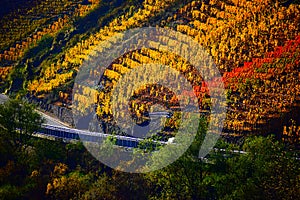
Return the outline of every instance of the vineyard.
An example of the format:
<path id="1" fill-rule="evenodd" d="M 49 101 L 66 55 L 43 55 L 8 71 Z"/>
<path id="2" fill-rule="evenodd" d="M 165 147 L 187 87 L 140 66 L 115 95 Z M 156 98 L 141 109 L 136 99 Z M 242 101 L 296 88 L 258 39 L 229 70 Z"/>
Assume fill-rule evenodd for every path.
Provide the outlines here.
<path id="1" fill-rule="evenodd" d="M 12 70 L 14 65 L 21 60 L 29 50 L 31 48 L 35 47 L 44 36 L 49 36 L 55 37 L 60 31 L 70 29 L 72 25 L 72 20 L 77 17 L 83 17 L 97 6 L 98 1 L 89 2 L 88 4 L 82 5 L 81 1 L 71 0 L 64 1 L 44 1 L 38 2 L 32 7 L 25 7 L 18 9 L 18 13 L 12 12 L 0 19 L 0 29 L 1 33 L 0 38 L 0 68 L 2 75 L 7 77 Z"/>
<path id="2" fill-rule="evenodd" d="M 28 37 L 32 36 L 32 39 L 37 39 L 37 36 L 41 35 L 41 33 L 35 36 L 31 35 L 37 28 L 41 29 L 43 28 L 47 28 L 47 21 L 50 20 L 61 18 L 63 11 L 67 14 L 71 13 L 76 7 L 79 1 L 70 1 L 43 1 L 39 4 L 31 8 L 27 9 L 20 9 L 18 15 L 15 13 L 11 13 L 8 15 L 3 17 L 0 22 L 1 26 L 1 34 L 0 38 L 1 44 L 0 49 L 3 50 L 11 46 L 17 41 L 22 42 Z M 11 47 L 12 54 L 13 47 Z"/>
<path id="3" fill-rule="evenodd" d="M 284 5 L 278 1 L 264 0 L 235 0 L 185 1 L 167 0 L 163 1 L 153 0 L 138 1 L 129 5 L 116 15 L 108 19 L 98 20 L 107 22 L 102 24 L 90 34 L 80 33 L 63 47 L 63 42 L 59 41 L 59 34 L 74 31 L 74 21 L 84 18 L 102 5 L 99 1 L 91 1 L 85 2 L 73 0 L 62 1 L 44 1 L 30 8 L 21 8 L 17 18 L 13 12 L 3 17 L 0 21 L 1 26 L 0 47 L 3 51 L 0 55 L 1 66 L 0 75 L 3 83 L 20 63 L 32 60 L 31 56 L 39 55 L 38 62 L 33 62 L 32 76 L 24 84 L 26 93 L 45 99 L 49 98 L 52 103 L 59 103 L 70 108 L 76 104 L 80 113 L 92 112 L 95 108 L 89 105 L 96 105 L 96 111 L 98 118 L 112 124 L 114 119 L 124 118 L 125 107 L 119 106 L 120 113 L 112 114 L 111 96 L 115 87 L 119 81 L 131 82 L 126 90 L 120 91 L 120 96 L 133 96 L 129 105 L 132 116 L 139 120 L 157 104 L 175 113 L 178 112 L 179 100 L 184 98 L 188 105 L 191 96 L 195 94 L 200 112 L 210 112 L 211 100 L 208 85 L 218 87 L 218 82 L 223 81 L 225 85 L 227 100 L 227 115 L 222 134 L 235 136 L 248 135 L 266 135 L 274 132 L 279 138 L 292 143 L 299 143 L 299 106 L 300 86 L 299 82 L 300 38 L 300 8 L 299 4 Z M 154 26 L 164 27 L 184 34 L 192 38 L 207 50 L 214 60 L 222 76 L 222 80 L 215 79 L 204 80 L 196 69 L 185 59 L 172 53 L 164 51 L 164 45 L 170 44 L 176 39 L 171 36 L 160 38 L 159 43 L 149 41 L 153 48 L 144 48 L 129 52 L 114 61 L 104 72 L 103 77 L 96 69 L 88 72 L 91 77 L 101 77 L 101 84 L 104 89 L 98 90 L 83 84 L 74 84 L 74 80 L 81 65 L 98 51 L 98 45 L 110 38 L 127 30 L 148 26 Z M 177 71 L 192 84 L 193 92 L 184 90 L 181 95 L 177 96 L 170 90 L 160 85 L 146 85 L 138 91 L 132 91 L 135 78 L 126 76 L 131 70 L 150 63 L 165 65 Z M 40 45 L 45 37 L 51 37 L 48 48 L 50 53 L 39 54 L 33 55 L 33 48 Z M 178 116 L 176 113 L 173 118 L 166 121 L 166 130 L 175 130 L 179 128 Z M 163 77 L 175 88 L 180 89 L 179 77 L 168 77 L 163 74 L 156 74 Z M 138 78 L 151 81 L 151 69 L 146 68 Z M 127 100 L 120 98 L 120 105 L 125 105 Z M 114 44 L 107 42 L 106 47 L 102 47 L 102 51 Z M 76 94 L 72 100 L 72 88 Z"/>
<path id="4" fill-rule="evenodd" d="M 285 45 L 277 47 L 273 52 L 269 52 L 264 58 L 253 58 L 252 62 L 245 62 L 243 66 L 236 68 L 229 72 L 223 73 L 223 80 L 227 89 L 228 97 L 228 110 L 226 122 L 223 131 L 224 134 L 265 134 L 271 132 L 280 132 L 283 127 L 276 123 L 281 120 L 289 113 L 293 113 L 299 109 L 299 73 L 298 69 L 299 63 L 299 46 L 300 38 L 296 36 L 296 40 L 287 41 Z M 126 72 L 131 69 L 146 63 L 158 63 L 169 66 L 179 71 L 190 81 L 194 88 L 194 92 L 199 99 L 199 110 L 206 110 L 210 105 L 210 99 L 207 84 L 211 85 L 218 84 L 218 80 L 212 80 L 207 83 L 204 82 L 192 66 L 185 61 L 175 55 L 171 55 L 166 52 L 162 52 L 149 49 L 142 49 L 142 50 L 128 54 L 121 59 L 112 64 L 110 68 L 106 70 L 104 74 L 106 78 L 104 83 L 106 90 L 96 95 L 96 102 L 100 102 L 97 112 L 100 117 L 111 119 L 118 116 L 113 116 L 110 107 L 110 101 L 111 91 L 113 87 Z M 169 109 L 176 108 L 177 104 L 176 97 L 167 92 L 161 92 L 165 88 L 154 85 L 143 88 L 138 93 L 131 91 L 132 86 L 129 85 L 126 91 L 119 91 L 122 96 L 132 96 L 137 98 L 136 102 L 131 102 L 131 108 L 136 108 L 132 111 L 140 115 L 150 108 L 153 102 L 163 104 Z M 180 88 L 179 82 L 176 78 L 170 77 L 165 77 L 167 81 Z M 144 70 L 142 76 L 148 77 L 152 69 L 149 68 L 150 71 Z M 187 101 L 189 95 L 188 91 L 183 94 Z M 129 77 L 125 77 L 130 79 L 125 82 L 135 83 Z M 142 101 L 143 98 L 147 99 L 151 102 Z M 158 74 L 159 78 L 165 74 Z M 121 94 L 129 91 L 130 94 Z M 84 96 L 89 96 L 89 93 L 85 93 Z M 174 60 L 178 61 L 176 63 L 172 62 Z M 92 102 L 84 101 L 88 104 Z M 89 91 L 87 89 L 82 91 Z M 169 103 L 167 106 L 165 102 Z"/>
<path id="5" fill-rule="evenodd" d="M 218 65 L 221 72 L 227 72 L 239 66 L 255 57 L 263 57 L 265 53 L 272 51 L 278 46 L 283 45 L 285 40 L 295 38 L 299 33 L 299 15 L 295 14 L 299 12 L 299 6 L 279 7 L 278 4 L 272 4 L 272 1 L 267 0 L 261 1 L 252 1 L 241 0 L 237 1 L 211 1 L 207 4 L 200 2 L 194 1 L 180 9 L 170 20 L 184 21 L 185 23 L 176 25 L 176 30 L 193 37 L 202 45 L 210 50 L 210 54 L 215 58 L 215 61 Z"/>

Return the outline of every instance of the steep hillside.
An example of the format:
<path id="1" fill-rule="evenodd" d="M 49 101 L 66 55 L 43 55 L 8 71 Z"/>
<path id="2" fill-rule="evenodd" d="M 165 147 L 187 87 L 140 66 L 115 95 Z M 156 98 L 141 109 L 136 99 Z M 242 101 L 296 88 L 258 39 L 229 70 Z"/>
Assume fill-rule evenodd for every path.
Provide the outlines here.
<path id="1" fill-rule="evenodd" d="M 71 0 L 60 1 L 28 1 L 21 6 L 16 5 L 16 9 L 14 9 L 10 12 L 2 17 L 0 21 L 0 68 L 2 76 L 0 81 L 6 85 L 1 87 L 2 90 L 9 85 L 1 80 L 7 79 L 8 75 L 19 63 L 23 65 L 23 69 L 25 63 L 29 63 L 30 61 L 26 62 L 28 58 L 34 59 L 34 55 L 30 54 L 31 49 L 34 49 L 32 53 L 37 53 L 39 44 L 43 43 L 43 37 L 61 37 L 63 33 L 68 34 L 72 31 L 73 21 L 81 17 L 83 17 L 98 6 L 98 2 L 96 1 L 85 3 L 81 1 Z M 49 42 L 42 46 L 44 52 L 50 51 L 49 49 L 45 50 L 45 47 L 50 48 L 51 46 Z"/>
<path id="2" fill-rule="evenodd" d="M 227 119 L 223 131 L 224 135 L 266 134 L 275 133 L 281 138 L 283 134 L 288 135 L 288 130 L 299 130 L 295 128 L 286 129 L 289 125 L 299 127 L 299 64 L 300 6 L 292 1 L 284 2 L 269 0 L 209 0 L 195 1 L 187 0 L 181 1 L 177 0 L 90 1 L 63 0 L 65 1 L 44 1 L 30 7 L 21 8 L 21 14 L 11 13 L 6 15 L 0 21 L 2 34 L 0 38 L 2 51 L 0 55 L 1 65 L 0 72 L 2 84 L 0 90 L 13 94 L 32 96 L 39 98 L 46 102 L 70 108 L 72 104 L 81 102 L 82 106 L 90 104 L 96 104 L 98 117 L 111 122 L 113 118 L 110 103 L 110 97 L 112 89 L 124 74 L 136 67 L 146 63 L 158 63 L 169 65 L 181 73 L 193 85 L 195 93 L 199 100 L 199 110 L 209 112 L 211 102 L 207 84 L 212 84 L 219 80 L 208 80 L 206 84 L 190 63 L 177 55 L 157 49 L 142 49 L 127 53 L 110 65 L 102 77 L 105 90 L 100 92 L 82 85 L 74 85 L 74 80 L 80 66 L 89 56 L 99 43 L 123 31 L 138 27 L 158 26 L 169 28 L 187 35 L 191 37 L 205 48 L 212 56 L 223 77 L 227 93 L 228 107 Z M 156 86 L 147 86 L 135 96 L 146 96 L 156 102 L 174 101 L 170 108 L 177 106 L 176 98 L 166 94 L 168 89 Z M 131 111 L 138 116 L 154 104 L 138 97 L 131 105 Z M 174 129 L 178 128 L 176 119 L 172 118 L 167 125 Z M 74 103 L 71 99 L 73 86 L 75 91 L 83 91 L 74 97 Z M 172 42 L 173 37 L 162 38 L 162 43 Z M 91 70 L 90 74 L 100 78 L 101 74 Z M 150 72 L 146 71 L 143 76 L 147 77 Z M 168 80 L 175 85 L 177 80 Z M 92 93 L 95 99 L 87 98 Z M 164 95 L 156 91 L 165 91 Z"/>
<path id="3" fill-rule="evenodd" d="M 27 80 L 34 79 L 36 75 L 40 77 L 41 63 L 46 61 L 53 62 L 58 59 L 65 53 L 64 50 L 73 46 L 80 40 L 89 36 L 100 26 L 106 24 L 112 16 L 116 16 L 134 4 L 138 5 L 138 1 L 134 1 L 127 3 L 127 1 L 65 1 L 67 2 L 60 1 L 57 3 L 54 1 L 43 1 L 41 4 L 24 10 L 19 14 L 12 13 L 2 18 L 2 32 L 1 37 L 4 42 L 0 42 L 5 46 L 11 46 L 6 48 L 0 56 L 1 65 L 4 72 L 10 72 L 13 77 L 23 76 L 21 70 L 29 71 L 29 78 L 19 77 L 20 80 L 15 81 L 8 79 L 11 83 L 10 91 L 18 91 L 27 85 L 25 82 L 23 87 L 23 80 Z M 3 90 L 9 86 L 7 82 L 0 88 Z M 11 71 L 6 69 L 14 69 Z M 6 19 L 13 19 L 9 21 Z"/>

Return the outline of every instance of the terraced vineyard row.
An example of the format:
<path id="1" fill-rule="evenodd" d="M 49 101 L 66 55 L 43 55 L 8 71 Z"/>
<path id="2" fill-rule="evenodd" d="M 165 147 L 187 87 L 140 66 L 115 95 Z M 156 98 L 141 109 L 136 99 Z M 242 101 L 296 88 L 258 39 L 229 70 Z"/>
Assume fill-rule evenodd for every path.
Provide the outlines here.
<path id="1" fill-rule="evenodd" d="M 5 50 L 1 55 L 0 53 L 0 61 L 4 62 L 9 61 L 16 61 L 23 56 L 25 51 L 28 47 L 37 43 L 37 41 L 41 40 L 42 37 L 47 34 L 53 35 L 67 25 L 67 24 L 69 20 L 67 16 L 64 16 L 64 18 L 60 18 L 56 21 L 44 28 L 40 31 L 38 31 L 30 37 L 20 43 L 16 44 L 15 47 L 10 47 L 9 50 Z"/>
<path id="2" fill-rule="evenodd" d="M 140 26 L 143 20 L 145 21 L 156 12 L 160 10 L 154 11 L 159 6 L 148 5 L 146 2 L 144 5 L 144 9 L 140 10 L 131 17 L 126 16 L 122 16 L 116 19 L 107 26 L 102 29 L 96 34 L 92 36 L 87 40 L 85 40 L 79 43 L 75 47 L 70 49 L 65 55 L 64 60 L 59 62 L 55 64 L 57 69 L 63 68 L 66 71 L 80 65 L 84 59 L 87 59 L 90 52 L 92 52 L 93 48 L 102 41 L 110 37 L 116 33 L 127 29 L 131 27 Z M 215 29 L 218 29 L 219 35 L 226 35 L 220 38 L 220 41 L 212 41 L 212 39 L 205 39 L 206 41 L 210 41 L 216 44 L 213 48 L 213 50 L 219 53 L 211 53 L 214 55 L 224 55 L 228 52 L 228 48 L 222 49 L 223 45 L 222 42 L 229 42 L 225 45 L 230 46 L 240 46 L 244 44 L 249 44 L 249 46 L 255 46 L 253 43 L 255 34 L 254 32 L 253 38 L 246 41 L 238 39 L 242 35 L 229 39 L 228 40 L 229 35 L 233 36 L 237 35 L 229 32 L 234 29 L 231 27 L 236 27 L 236 31 L 240 30 L 247 27 L 247 23 L 235 25 L 236 24 L 232 24 L 236 20 L 230 20 L 228 25 L 224 23 L 227 21 L 221 23 L 225 26 L 215 26 Z M 192 2 L 180 10 L 176 16 L 182 13 L 189 13 L 188 9 L 196 10 L 193 8 L 199 4 L 196 2 Z M 245 52 L 239 48 L 241 52 L 238 54 L 243 57 L 237 57 L 235 51 L 235 58 L 241 65 L 243 60 L 251 59 L 250 55 L 245 57 Z M 299 8 L 295 6 L 290 6 L 286 12 L 292 16 L 286 18 L 288 19 L 293 19 L 293 15 L 291 11 L 299 12 Z M 226 61 L 227 65 L 232 69 L 239 65 L 227 64 L 231 62 L 231 56 L 227 56 Z M 294 26 L 286 37 L 292 37 L 291 35 L 298 30 L 298 26 Z M 258 9 L 259 14 L 264 13 L 260 10 L 266 7 L 266 5 L 257 3 L 259 8 L 262 7 L 261 9 Z M 210 37 L 214 34 L 206 34 L 206 36 L 202 34 L 197 37 L 200 38 Z M 247 6 L 247 10 L 253 10 L 254 6 L 250 3 L 247 3 L 251 6 Z M 223 73 L 226 70 L 222 66 L 218 60 L 219 68 L 223 69 Z M 38 88 L 35 88 L 36 93 L 45 91 Z M 261 15 L 260 18 L 268 20 L 268 16 Z M 298 19 L 292 21 L 290 24 L 296 23 Z M 177 25 L 177 29 L 180 30 L 181 25 Z M 212 5 L 200 4 L 208 7 Z M 226 7 L 227 4 L 223 3 L 224 5 L 220 7 Z M 44 76 L 44 71 L 42 71 L 41 76 Z M 46 66 L 45 68 L 53 67 L 52 65 L 50 66 Z M 43 84 L 47 84 L 47 81 L 43 81 Z M 268 15 L 271 15 L 270 12 L 267 12 Z M 204 13 L 202 14 L 208 15 L 208 13 Z M 249 24 L 253 23 L 250 20 Z M 256 33 L 259 29 L 256 28 Z M 269 38 L 269 41 L 274 41 Z M 203 42 L 199 41 L 200 45 Z M 208 44 L 203 46 L 210 46 Z M 46 86 L 41 88 L 48 88 Z M 252 55 L 251 51 L 248 52 Z M 232 4 L 231 7 L 235 7 Z M 285 7 L 280 9 L 286 9 Z M 128 21 L 124 20 L 128 18 Z M 287 23 L 283 23 L 282 26 Z M 278 30 L 280 27 L 278 24 Z M 225 30 L 224 27 L 228 27 Z M 225 31 L 219 31 L 222 29 Z M 268 35 L 274 35 L 273 33 Z M 217 44 L 220 44 L 218 48 Z M 30 85 L 29 88 L 33 88 Z"/>
<path id="3" fill-rule="evenodd" d="M 15 14 L 17 13 L 11 13 L 8 15 L 3 17 L 0 22 L 1 26 L 1 30 L 0 43 L 1 44 L 0 49 L 2 50 L 9 46 L 13 46 L 15 42 L 24 40 L 24 38 L 28 37 L 32 33 L 38 28 L 43 28 L 43 25 L 47 23 L 48 20 L 55 18 L 59 18 L 63 12 L 67 13 L 72 12 L 80 2 L 75 0 L 69 0 L 61 1 L 58 0 L 54 1 L 43 1 L 31 8 L 27 9 L 20 10 L 21 13 Z"/>
<path id="4" fill-rule="evenodd" d="M 284 47 L 277 46 L 280 44 L 273 45 L 270 49 L 274 49 L 274 51 L 263 51 L 260 53 L 264 54 L 267 52 L 265 58 L 253 58 L 253 62 L 245 62 L 244 66 L 239 68 L 233 67 L 231 72 L 224 72 L 224 80 L 229 91 L 229 95 L 230 101 L 229 106 L 228 117 L 225 126 L 224 131 L 231 134 L 250 133 L 254 131 L 258 133 L 262 133 L 268 130 L 272 130 L 268 125 L 272 121 L 276 121 L 285 113 L 291 112 L 296 107 L 293 107 L 299 95 L 299 84 L 297 81 L 297 66 L 299 58 L 297 57 L 299 37 L 294 40 L 290 40 Z M 157 61 L 162 64 L 170 65 L 170 60 L 175 60 L 179 67 L 174 69 L 180 70 L 180 67 L 189 68 L 179 59 L 155 50 L 149 49 L 144 49 L 139 52 L 135 52 L 126 56 L 112 65 L 112 68 L 106 71 L 105 75 L 110 82 L 108 85 L 111 87 L 118 81 L 120 77 L 130 69 L 145 63 L 149 63 Z M 112 115 L 110 108 L 108 96 L 112 94 L 106 90 L 106 94 L 99 95 L 102 97 L 97 102 L 105 102 L 104 105 L 98 107 L 98 116 L 110 116 L 109 119 L 111 119 Z M 205 99 L 208 91 L 204 83 L 201 87 L 201 78 L 194 85 L 197 96 Z M 197 76 L 190 73 L 188 80 L 193 82 Z M 202 99 L 203 107 L 209 107 L 209 101 Z M 287 60 L 289 55 L 295 58 Z M 288 91 L 291 87 L 296 91 Z M 163 41 L 169 41 L 166 37 Z M 249 56 L 245 60 L 252 59 Z M 141 108 L 133 106 L 138 110 Z M 244 59 L 238 58 L 241 62 Z M 290 75 L 287 77 L 283 75 L 288 74 Z M 144 113 L 142 110 L 137 113 Z M 281 70 L 279 64 L 282 63 Z M 273 66 L 268 69 L 268 65 Z M 191 4 L 195 6 L 196 2 Z M 286 34 L 285 37 L 291 37 Z M 258 12 L 262 12 L 258 8 Z M 221 41 L 229 41 L 224 39 Z M 280 89 L 280 92 L 275 91 Z"/>
<path id="5" fill-rule="evenodd" d="M 12 67 L 1 67 L 0 70 L 0 83 L 6 79 L 8 74 L 9 74 L 10 70 L 11 72 Z"/>
<path id="6" fill-rule="evenodd" d="M 230 71 L 255 57 L 260 57 L 276 48 L 278 46 L 283 44 L 282 42 L 288 39 L 292 39 L 297 35 L 299 35 L 300 11 L 299 5 L 292 5 L 287 8 L 274 3 L 271 0 L 253 1 L 242 0 L 238 1 L 223 0 L 219 1 L 210 1 L 206 4 L 202 1 L 194 1 L 180 9 L 169 21 L 176 21 L 176 30 L 193 37 L 202 45 L 208 49 L 218 65 L 221 72 L 225 72 Z"/>
<path id="7" fill-rule="evenodd" d="M 72 18 L 79 16 L 84 16 L 98 5 L 98 1 L 93 1 L 93 3 L 85 5 L 80 5 L 81 1 L 68 1 L 42 1 L 41 3 L 30 9 L 21 9 L 22 14 L 15 15 L 14 12 L 2 18 L 0 22 L 1 27 L 0 44 L 5 46 L 0 46 L 0 49 L 6 48 L 6 50 L 0 52 L 0 59 L 1 67 L 10 66 L 0 70 L 4 73 L 2 77 L 7 77 L 12 70 L 15 63 L 23 57 L 25 52 L 30 48 L 36 45 L 44 36 L 49 35 L 54 36 L 63 29 L 71 25 Z M 14 20 L 6 20 L 12 18 Z M 11 47 L 7 48 L 10 44 Z"/>
<path id="8" fill-rule="evenodd" d="M 254 59 L 254 62 L 245 64 L 244 67 L 236 69 L 233 73 L 224 73 L 224 80 L 230 90 L 230 101 L 229 106 L 230 108 L 227 123 L 227 129 L 239 132 L 244 132 L 245 127 L 249 131 L 256 130 L 258 134 L 260 133 L 258 129 L 259 129 L 263 132 L 270 131 L 279 131 L 275 129 L 283 127 L 277 127 L 275 122 L 279 120 L 284 120 L 284 116 L 288 113 L 295 112 L 299 109 L 299 98 L 300 94 L 299 81 L 299 77 L 300 43 L 300 38 L 299 36 L 294 40 L 288 41 L 285 46 L 276 48 L 274 52 L 267 54 L 266 58 L 260 59 Z M 242 123 L 242 128 L 238 126 Z M 273 123 L 267 124 L 273 120 Z"/>
<path id="9" fill-rule="evenodd" d="M 130 102 L 124 97 L 136 97 L 131 100 L 129 109 L 130 108 L 132 115 L 136 116 L 136 118 L 140 118 L 146 111 L 151 111 L 151 106 L 155 104 L 159 104 L 164 107 L 176 111 L 176 107 L 179 106 L 178 101 L 181 100 L 187 105 L 190 103 L 191 99 L 186 97 L 184 94 L 177 94 L 177 96 L 166 88 L 160 85 L 152 84 L 146 84 L 149 83 L 155 83 L 155 79 L 159 77 L 169 83 L 172 88 L 177 88 L 177 90 L 181 90 L 181 84 L 179 77 L 174 73 L 175 77 L 165 73 L 165 71 L 154 71 L 157 73 L 153 77 L 153 68 L 149 67 L 143 68 L 143 70 L 136 69 L 135 75 L 131 76 L 122 76 L 127 74 L 123 73 L 134 68 L 142 66 L 144 64 L 155 64 L 167 65 L 176 70 L 182 73 L 185 78 L 196 84 L 197 79 L 201 84 L 201 77 L 197 77 L 191 65 L 190 65 L 183 59 L 173 54 L 157 51 L 150 49 L 140 49 L 142 50 L 132 52 L 119 59 L 106 70 L 104 74 L 105 76 L 102 81 L 105 89 L 96 95 L 96 102 L 98 105 L 97 110 L 97 114 L 100 118 L 109 120 L 118 119 L 122 120 L 124 113 L 128 112 L 125 106 L 123 106 Z M 118 94 L 118 103 L 119 107 L 117 109 L 121 111 L 118 112 L 113 116 L 110 97 L 114 94 Z M 142 80 L 146 83 L 138 91 L 132 91 L 136 82 Z M 113 89 L 120 80 L 123 83 L 127 83 L 125 89 L 124 87 L 117 91 L 113 91 Z M 173 118 L 172 122 L 177 122 Z M 173 59 L 167 59 L 173 56 Z M 172 127 L 175 125 L 168 124 Z M 178 62 L 174 62 L 175 59 Z"/>
<path id="10" fill-rule="evenodd" d="M 29 83 L 28 88 L 30 92 L 42 93 L 51 91 L 53 87 L 51 85 L 50 80 L 44 80 L 45 73 L 48 68 L 53 68 L 56 70 L 49 70 L 55 73 L 59 70 L 63 70 L 62 74 L 63 73 L 68 73 L 72 69 L 77 69 L 82 64 L 83 60 L 87 59 L 100 42 L 103 41 L 119 32 L 135 27 L 139 27 L 146 23 L 149 18 L 154 16 L 158 13 L 163 11 L 164 8 L 170 6 L 174 0 L 170 0 L 163 3 L 156 1 L 146 1 L 143 5 L 143 9 L 140 9 L 135 13 L 131 16 L 127 14 L 123 15 L 118 18 L 114 19 L 111 23 L 103 28 L 97 33 L 93 35 L 87 39 L 79 42 L 75 46 L 71 48 L 66 52 L 62 61 L 57 61 L 57 63 L 52 64 L 49 66 L 44 66 L 43 70 L 40 75 L 41 79 L 35 80 L 31 83 Z M 59 80 L 54 80 L 58 86 L 66 83 Z M 50 77 L 55 77 L 55 74 L 51 74 Z"/>
<path id="11" fill-rule="evenodd" d="M 230 72 L 224 74 L 223 79 L 228 91 L 229 101 L 227 117 L 224 129 L 224 134 L 250 134 L 254 132 L 258 134 L 265 133 L 269 131 L 281 131 L 275 129 L 283 127 L 275 127 L 273 123 L 282 118 L 285 114 L 293 112 L 299 107 L 299 98 L 300 94 L 299 81 L 299 73 L 297 69 L 299 62 L 299 52 L 300 36 L 294 40 L 288 41 L 284 47 L 277 47 L 274 52 L 268 53 L 265 58 L 257 59 L 253 59 L 253 62 L 246 62 L 243 67 L 237 68 Z M 110 69 L 106 70 L 105 76 L 107 80 L 105 81 L 107 89 L 96 96 L 96 102 L 101 102 L 96 113 L 101 117 L 111 119 L 113 118 L 110 105 L 110 100 L 111 90 L 114 86 L 127 71 L 139 65 L 147 63 L 160 63 L 164 65 L 169 65 L 185 74 L 185 77 L 191 76 L 189 80 L 193 85 L 196 96 L 200 99 L 199 104 L 199 109 L 207 109 L 210 105 L 208 84 L 213 86 L 214 82 L 218 85 L 218 80 L 213 80 L 205 84 L 202 79 L 195 80 L 192 76 L 197 77 L 191 66 L 184 64 L 184 60 L 175 57 L 172 59 L 177 61 L 173 67 L 171 61 L 164 58 L 171 56 L 164 52 L 161 52 L 150 49 L 143 49 L 139 51 L 130 53 L 112 65 Z M 147 89 L 148 93 L 142 90 L 139 96 L 143 97 L 149 95 L 160 102 L 169 101 L 173 98 L 171 94 L 162 94 L 153 89 L 157 86 L 152 86 Z M 145 112 L 145 108 L 141 102 L 133 102 L 132 108 L 134 113 L 141 113 Z M 119 91 L 121 96 L 135 96 L 129 85 L 126 91 Z M 178 80 L 173 77 L 165 77 L 169 82 L 174 83 L 177 88 Z M 152 69 L 149 69 L 143 72 L 144 79 L 147 80 L 148 75 Z M 128 77 L 127 83 L 133 82 L 136 77 Z M 128 66 L 128 63 L 137 63 L 136 66 Z M 185 98 L 189 95 L 188 91 L 184 93 Z M 163 74 L 157 74 L 157 76 L 163 76 Z M 186 68 L 183 71 L 179 69 Z M 150 107 L 151 103 L 146 106 Z M 121 100 L 127 101 L 125 98 Z M 126 103 L 121 101 L 123 105 Z M 120 116 L 113 116 L 117 118 Z"/>
<path id="12" fill-rule="evenodd" d="M 26 49 L 30 46 L 35 44 L 39 40 L 46 34 L 55 35 L 58 31 L 67 26 L 70 25 L 70 19 L 79 16 L 84 16 L 97 6 L 97 2 L 94 2 L 94 4 L 82 5 L 79 3 L 82 1 L 72 1 L 66 4 L 62 1 L 49 3 L 43 1 L 42 4 L 35 7 L 28 11 L 24 11 L 24 15 L 18 15 L 19 18 L 15 18 L 13 21 L 13 24 L 7 23 L 6 18 L 2 19 L 4 21 L 0 21 L 0 25 L 2 22 L 1 32 L 3 32 L 0 37 L 0 43 L 5 44 L 9 42 L 11 46 L 9 49 L 3 51 L 0 55 L 0 62 L 11 61 L 16 61 L 23 56 Z M 36 27 L 32 26 L 32 17 L 34 16 L 29 15 L 30 13 L 39 17 L 38 21 L 34 20 Z M 6 16 L 7 18 L 11 18 L 13 16 Z M 62 7 L 64 12 L 59 9 Z M 56 8 L 53 12 L 53 7 Z M 50 24 L 49 21 L 53 21 Z M 18 35 L 15 34 L 22 34 Z"/>

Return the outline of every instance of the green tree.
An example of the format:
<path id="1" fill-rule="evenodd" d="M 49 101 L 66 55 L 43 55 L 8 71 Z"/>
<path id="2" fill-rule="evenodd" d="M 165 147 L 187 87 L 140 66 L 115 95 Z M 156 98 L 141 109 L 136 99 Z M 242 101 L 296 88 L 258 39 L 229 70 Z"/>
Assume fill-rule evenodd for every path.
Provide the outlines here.
<path id="1" fill-rule="evenodd" d="M 33 106 L 19 100 L 10 100 L 0 105 L 0 158 L 1 156 L 0 165 L 0 197 L 4 197 L 2 199 L 22 199 L 29 197 L 31 192 L 35 190 L 37 186 L 31 173 L 36 169 L 38 163 L 35 151 L 30 140 L 33 133 L 39 129 L 43 120 L 39 114 L 35 112 Z"/>
<path id="2" fill-rule="evenodd" d="M 1 138 L 6 144 L 11 146 L 15 150 L 20 150 L 20 148 L 26 148 L 29 144 L 28 142 L 34 132 L 40 129 L 41 125 L 44 121 L 41 115 L 34 111 L 34 106 L 26 102 L 23 102 L 19 100 L 10 100 L 0 105 L 0 130 Z"/>
<path id="3" fill-rule="evenodd" d="M 286 151 L 284 145 L 275 140 L 273 136 L 269 136 L 267 137 L 259 137 L 247 138 L 243 146 L 244 150 L 248 153 L 229 158 L 226 162 L 228 167 L 224 174 L 214 174 L 214 179 L 220 199 L 297 199 L 300 194 L 299 184 L 300 182 L 300 163 L 292 152 Z"/>
<path id="4" fill-rule="evenodd" d="M 209 194 L 208 193 L 209 188 L 205 185 L 204 179 L 208 176 L 210 169 L 210 165 L 205 163 L 200 159 L 198 157 L 199 152 L 199 148 L 202 142 L 206 132 L 207 124 L 205 118 L 200 118 L 198 132 L 194 141 L 188 149 L 180 158 L 170 165 L 162 169 L 146 174 L 145 178 L 148 182 L 150 188 L 149 198 L 152 199 L 213 199 L 214 194 L 213 192 Z M 159 162 L 159 158 L 154 161 L 154 162 Z M 163 159 L 164 155 L 158 155 Z M 150 164 L 155 165 L 155 163 Z"/>
<path id="5" fill-rule="evenodd" d="M 112 179 L 104 173 L 99 177 L 97 181 L 93 183 L 91 187 L 82 195 L 80 199 L 85 200 L 102 200 L 109 199 L 107 200 L 119 199 L 117 198 L 116 197 L 116 187 Z"/>

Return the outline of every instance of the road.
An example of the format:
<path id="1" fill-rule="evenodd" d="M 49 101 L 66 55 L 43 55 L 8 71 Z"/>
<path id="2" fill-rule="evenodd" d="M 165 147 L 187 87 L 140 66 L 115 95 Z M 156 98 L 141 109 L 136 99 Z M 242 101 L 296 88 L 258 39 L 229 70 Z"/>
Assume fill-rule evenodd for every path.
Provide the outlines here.
<path id="1" fill-rule="evenodd" d="M 45 123 L 46 124 L 54 126 L 67 127 L 71 127 L 65 123 L 61 122 L 60 120 L 46 114 L 40 111 L 36 110 L 41 116 L 42 114 L 42 117 L 46 120 Z"/>
<path id="2" fill-rule="evenodd" d="M 41 114 L 44 119 L 46 120 L 45 123 L 46 124 L 48 124 L 54 126 L 69 127 L 68 125 L 60 121 L 60 120 L 48 115 L 47 114 L 40 111 L 36 110 L 39 114 Z M 6 95 L 0 94 L 0 104 L 3 103 L 9 99 Z"/>

